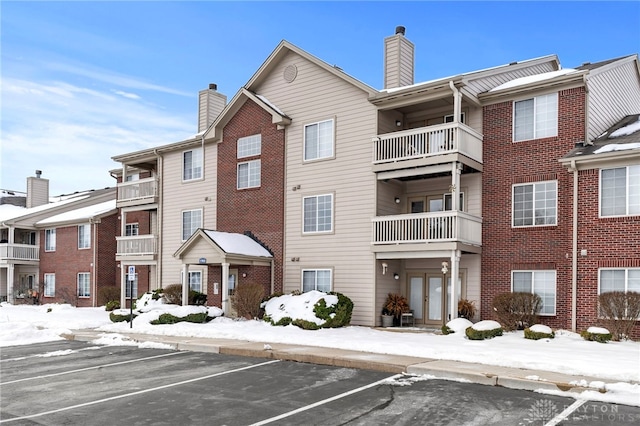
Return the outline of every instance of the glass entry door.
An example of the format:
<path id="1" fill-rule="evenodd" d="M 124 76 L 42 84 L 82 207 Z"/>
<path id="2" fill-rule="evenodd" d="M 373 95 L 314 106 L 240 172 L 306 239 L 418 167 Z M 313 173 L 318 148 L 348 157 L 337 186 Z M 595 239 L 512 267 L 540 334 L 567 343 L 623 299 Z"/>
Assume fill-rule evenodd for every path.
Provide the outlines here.
<path id="1" fill-rule="evenodd" d="M 417 324 L 436 325 L 444 325 L 451 317 L 450 306 L 449 302 L 451 295 L 451 277 L 447 274 L 447 287 L 446 292 L 443 292 L 443 275 L 435 271 L 429 272 L 423 272 L 409 273 L 408 278 L 409 287 L 408 289 L 410 310 L 413 310 L 415 320 Z M 464 271 L 461 271 L 458 279 L 456 292 L 459 298 L 463 298 L 466 291 L 464 284 Z"/>

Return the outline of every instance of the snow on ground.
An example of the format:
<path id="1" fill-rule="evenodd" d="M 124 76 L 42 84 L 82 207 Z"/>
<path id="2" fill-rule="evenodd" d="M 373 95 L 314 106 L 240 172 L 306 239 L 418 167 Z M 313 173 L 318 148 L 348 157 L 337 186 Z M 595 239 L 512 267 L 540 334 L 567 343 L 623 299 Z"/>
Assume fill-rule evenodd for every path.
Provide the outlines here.
<path id="1" fill-rule="evenodd" d="M 62 339 L 60 335 L 74 330 L 92 328 L 106 333 L 95 344 L 111 345 L 142 344 L 129 341 L 125 333 L 134 333 L 174 336 L 233 339 L 266 343 L 294 344 L 458 361 L 556 372 L 621 382 L 607 385 L 607 394 L 593 392 L 592 399 L 640 406 L 640 347 L 640 343 L 631 341 L 602 343 L 586 341 L 577 334 L 563 330 L 557 330 L 554 339 L 529 340 L 524 338 L 522 331 L 507 332 L 502 336 L 487 340 L 475 341 L 466 339 L 464 333 L 456 332 L 447 336 L 410 329 L 406 332 L 389 331 L 365 327 L 353 326 L 336 329 L 304 330 L 295 326 L 277 327 L 262 321 L 233 319 L 219 316 L 207 324 L 182 323 L 167 325 L 152 325 L 148 322 L 157 316 L 157 308 L 135 319 L 131 328 L 128 322 L 112 323 L 104 308 L 75 308 L 68 305 L 11 305 L 3 302 L 0 306 L 0 347 L 35 343 Z M 202 310 L 202 307 L 180 307 L 180 312 L 191 309 Z M 157 343 L 147 343 L 153 347 L 163 347 Z M 591 385 L 598 388 L 598 382 Z M 296 307 L 288 307 L 292 312 Z"/>

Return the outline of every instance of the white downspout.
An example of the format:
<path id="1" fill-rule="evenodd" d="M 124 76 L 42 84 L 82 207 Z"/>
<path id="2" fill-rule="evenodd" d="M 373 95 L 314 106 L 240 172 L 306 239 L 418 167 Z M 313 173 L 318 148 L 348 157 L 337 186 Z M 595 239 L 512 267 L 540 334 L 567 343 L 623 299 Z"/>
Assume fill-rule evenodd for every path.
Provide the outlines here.
<path id="1" fill-rule="evenodd" d="M 92 270 L 93 280 L 92 278 L 93 286 L 93 291 L 91 292 L 92 296 L 92 306 L 96 308 L 97 297 L 96 299 L 97 287 L 97 267 L 96 263 L 97 257 L 97 224 L 93 219 L 89 219 L 93 229 L 92 254 Z"/>
<path id="2" fill-rule="evenodd" d="M 573 187 L 572 228 L 573 226 L 572 235 L 572 288 L 571 311 L 571 327 L 573 332 L 576 332 L 577 328 L 577 269 L 578 219 L 578 171 L 576 167 L 575 160 L 572 160 L 569 171 L 573 173 Z"/>

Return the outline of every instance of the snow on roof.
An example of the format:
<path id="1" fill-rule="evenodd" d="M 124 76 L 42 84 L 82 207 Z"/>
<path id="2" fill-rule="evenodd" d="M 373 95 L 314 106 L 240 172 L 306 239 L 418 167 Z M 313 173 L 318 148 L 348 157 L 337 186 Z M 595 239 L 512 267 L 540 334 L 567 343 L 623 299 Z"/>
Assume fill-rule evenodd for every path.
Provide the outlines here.
<path id="1" fill-rule="evenodd" d="M 620 151 L 636 149 L 640 149 L 640 143 L 628 143 L 624 144 L 608 144 L 603 146 L 599 148 L 592 153 L 596 154 L 605 153 L 607 152 Z"/>
<path id="2" fill-rule="evenodd" d="M 285 116 L 287 115 L 282 112 L 282 111 L 273 104 L 265 97 L 261 95 L 256 95 L 257 97 L 279 114 Z"/>
<path id="3" fill-rule="evenodd" d="M 613 138 L 630 135 L 638 131 L 640 131 L 640 118 L 638 118 L 638 120 L 618 129 L 610 134 L 608 138 Z"/>
<path id="4" fill-rule="evenodd" d="M 6 205 L 1 206 L 3 207 L 0 211 L 0 220 L 5 221 L 13 219 L 32 214 L 41 212 L 64 205 L 80 200 L 88 198 L 88 194 L 80 197 L 67 199 L 63 201 L 45 204 L 39 206 L 28 208 L 8 209 Z"/>
<path id="5" fill-rule="evenodd" d="M 488 91 L 493 92 L 506 89 L 522 86 L 538 82 L 549 80 L 559 76 L 570 74 L 578 71 L 574 69 L 569 68 L 528 76 L 515 79 L 502 84 Z"/>
<path id="6" fill-rule="evenodd" d="M 85 207 L 62 213 L 49 217 L 37 222 L 38 225 L 53 223 L 79 221 L 86 220 L 100 215 L 116 209 L 116 200 L 110 200 L 108 201 Z"/>
<path id="7" fill-rule="evenodd" d="M 248 236 L 243 234 L 222 232 L 220 231 L 204 230 L 205 233 L 225 252 L 229 254 L 235 254 L 251 256 L 267 257 L 271 258 L 272 256 L 264 247 Z"/>
<path id="8" fill-rule="evenodd" d="M 0 222 L 15 218 L 20 216 L 28 210 L 26 208 L 9 204 L 4 204 L 0 206 Z"/>

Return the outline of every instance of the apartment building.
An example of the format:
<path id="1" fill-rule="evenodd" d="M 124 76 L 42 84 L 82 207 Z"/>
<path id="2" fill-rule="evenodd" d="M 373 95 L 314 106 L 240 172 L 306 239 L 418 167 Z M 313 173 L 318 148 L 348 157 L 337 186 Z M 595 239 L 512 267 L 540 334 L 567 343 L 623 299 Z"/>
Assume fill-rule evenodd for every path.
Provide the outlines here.
<path id="1" fill-rule="evenodd" d="M 99 286 L 116 285 L 115 274 L 115 224 L 117 220 L 117 211 L 115 207 L 115 188 L 87 191 L 56 197 L 49 197 L 49 181 L 41 176 L 41 172 L 36 170 L 36 177 L 27 177 L 26 208 L 7 205 L 0 206 L 0 298 L 12 303 L 55 302 L 71 303 L 75 306 L 98 306 L 97 295 Z"/>
<path id="2" fill-rule="evenodd" d="M 560 161 L 579 141 L 588 142 L 587 135 L 606 129 L 638 106 L 634 94 L 623 108 L 597 120 L 595 111 L 601 102 L 596 85 L 584 81 L 606 73 L 606 66 L 566 71 L 554 55 L 517 62 L 422 83 L 414 83 L 414 45 L 406 38 L 404 28 L 398 27 L 395 34 L 384 39 L 384 89 L 374 89 L 284 40 L 229 102 L 212 87 L 201 92 L 198 133 L 185 141 L 113 157 L 124 166 L 119 170 L 118 201 L 122 217 L 141 211 L 150 212 L 150 232 L 147 236 L 119 237 L 117 258 L 124 282 L 126 265 L 149 268 L 153 288 L 181 282 L 208 294 L 210 303 L 222 305 L 229 313 L 228 297 L 236 286 L 257 281 L 270 291 L 317 290 L 342 292 L 354 300 L 353 324 L 377 326 L 384 298 L 391 292 L 407 295 L 417 324 L 437 326 L 456 316 L 459 298 L 473 300 L 484 318 L 491 318 L 490 299 L 500 291 L 516 291 L 524 273 L 549 270 L 558 257 L 571 260 L 571 227 L 560 212 L 571 207 L 571 175 Z M 512 224 L 512 190 L 528 194 L 533 183 L 556 181 L 557 200 L 566 195 L 555 211 L 559 223 L 538 227 Z M 529 108 L 526 100 L 556 92 L 557 134 L 513 140 L 514 106 Z M 556 273 L 555 310 L 548 323 L 567 328 L 566 282 L 571 280 L 570 265 Z M 636 69 L 620 80 L 633 89 L 637 83 L 637 58 L 620 59 Z M 526 244 L 533 234 L 540 240 L 539 246 Z M 143 171 L 145 178 L 126 180 Z M 545 142 L 542 148 L 529 140 Z M 554 247 L 552 258 L 545 251 Z M 602 94 L 610 102 L 612 94 Z"/>

